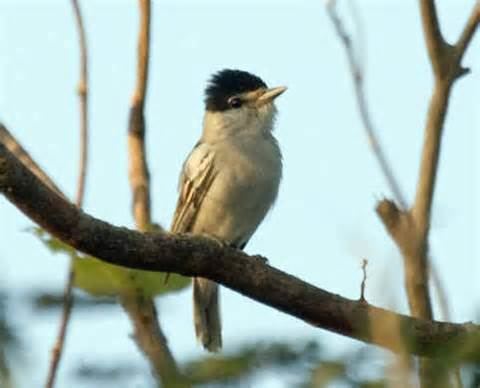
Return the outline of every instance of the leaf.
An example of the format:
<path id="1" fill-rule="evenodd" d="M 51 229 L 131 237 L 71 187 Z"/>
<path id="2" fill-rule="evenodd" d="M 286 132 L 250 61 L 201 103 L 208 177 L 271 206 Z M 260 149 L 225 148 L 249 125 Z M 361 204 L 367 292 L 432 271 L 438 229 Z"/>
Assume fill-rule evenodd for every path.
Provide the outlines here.
<path id="1" fill-rule="evenodd" d="M 112 296 L 131 293 L 140 291 L 144 295 L 150 297 L 175 291 L 178 291 L 186 287 L 190 284 L 190 279 L 176 274 L 171 274 L 167 284 L 165 284 L 165 273 L 129 269 L 108 263 L 92 257 L 78 257 L 74 259 L 75 281 L 75 286 L 93 295 L 100 296 Z"/>
<path id="2" fill-rule="evenodd" d="M 38 237 L 52 253 L 63 253 L 70 257 L 73 261 L 75 274 L 74 285 L 90 294 L 97 296 L 112 296 L 123 295 L 138 292 L 148 297 L 152 297 L 172 292 L 179 291 L 190 284 L 190 278 L 175 274 L 170 274 L 167 285 L 165 281 L 166 274 L 162 272 L 154 272 L 130 269 L 105 262 L 93 257 L 81 254 L 73 248 L 52 236 L 42 229 L 37 227 L 34 227 L 27 230 Z"/>

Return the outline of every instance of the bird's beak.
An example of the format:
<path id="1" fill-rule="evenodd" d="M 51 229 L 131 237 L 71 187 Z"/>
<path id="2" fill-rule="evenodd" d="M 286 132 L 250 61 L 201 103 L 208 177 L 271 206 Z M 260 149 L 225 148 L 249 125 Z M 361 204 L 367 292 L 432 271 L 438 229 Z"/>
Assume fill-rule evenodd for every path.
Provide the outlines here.
<path id="1" fill-rule="evenodd" d="M 263 105 L 271 102 L 287 90 L 287 87 L 283 86 L 279 86 L 281 87 L 277 87 L 266 89 L 264 93 L 258 98 L 257 102 L 257 106 L 261 106 Z"/>

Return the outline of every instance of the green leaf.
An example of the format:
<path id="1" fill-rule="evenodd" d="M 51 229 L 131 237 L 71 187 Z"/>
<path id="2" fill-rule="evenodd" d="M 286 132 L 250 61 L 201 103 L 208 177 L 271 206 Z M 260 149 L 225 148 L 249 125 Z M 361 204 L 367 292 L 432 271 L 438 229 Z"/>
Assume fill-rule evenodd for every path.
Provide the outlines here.
<path id="1" fill-rule="evenodd" d="M 170 274 L 167 285 L 165 281 L 166 274 L 161 272 L 153 272 L 129 269 L 119 266 L 107 263 L 92 257 L 80 257 L 74 259 L 75 281 L 75 286 L 93 295 L 100 296 L 110 296 L 140 292 L 144 295 L 150 297 L 175 291 L 178 291 L 186 287 L 190 284 L 190 279 L 176 274 Z"/>
<path id="2" fill-rule="evenodd" d="M 134 293 L 140 293 L 148 297 L 152 297 L 180 290 L 190 285 L 190 278 L 175 274 L 170 274 L 167 285 L 165 283 L 166 273 L 130 269 L 105 262 L 90 256 L 82 255 L 73 248 L 52 236 L 42 229 L 35 227 L 27 230 L 39 238 L 52 253 L 63 253 L 70 257 L 73 261 L 75 276 L 74 285 L 90 294 L 97 296 L 112 296 L 129 294 Z"/>

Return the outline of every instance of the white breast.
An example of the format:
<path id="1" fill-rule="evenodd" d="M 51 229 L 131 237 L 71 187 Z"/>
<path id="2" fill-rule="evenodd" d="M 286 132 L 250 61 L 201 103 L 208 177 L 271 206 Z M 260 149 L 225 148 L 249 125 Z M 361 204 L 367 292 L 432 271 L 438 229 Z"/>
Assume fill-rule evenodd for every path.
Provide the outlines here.
<path id="1" fill-rule="evenodd" d="M 262 137 L 244 136 L 235 137 L 211 145 L 207 145 L 214 158 L 216 176 L 201 206 L 192 232 L 209 234 L 233 244 L 240 245 L 248 241 L 275 201 L 278 191 L 282 168 L 280 151 L 275 139 L 271 135 Z"/>

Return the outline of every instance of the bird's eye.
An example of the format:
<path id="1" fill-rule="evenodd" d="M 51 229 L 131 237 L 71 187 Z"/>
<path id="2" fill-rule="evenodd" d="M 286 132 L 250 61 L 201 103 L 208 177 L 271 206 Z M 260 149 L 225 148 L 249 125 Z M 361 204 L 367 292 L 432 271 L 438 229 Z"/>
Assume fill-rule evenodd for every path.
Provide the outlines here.
<path id="1" fill-rule="evenodd" d="M 242 100 L 238 97 L 231 97 L 228 101 L 229 104 L 231 108 L 240 108 L 242 104 Z"/>

